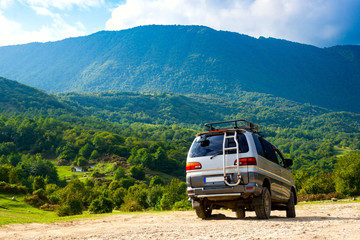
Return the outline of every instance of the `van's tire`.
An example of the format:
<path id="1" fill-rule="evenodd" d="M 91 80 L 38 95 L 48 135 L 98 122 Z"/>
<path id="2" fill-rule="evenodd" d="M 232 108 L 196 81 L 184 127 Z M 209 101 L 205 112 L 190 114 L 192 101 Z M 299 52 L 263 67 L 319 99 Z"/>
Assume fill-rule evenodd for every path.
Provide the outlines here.
<path id="1" fill-rule="evenodd" d="M 257 198 L 254 206 L 256 215 L 258 219 L 268 219 L 270 218 L 271 210 L 271 196 L 269 191 L 268 188 L 264 187 L 263 187 L 261 195 Z"/>
<path id="2" fill-rule="evenodd" d="M 200 201 L 200 205 L 199 207 L 195 209 L 196 213 L 197 216 L 202 219 L 205 219 L 210 217 L 212 212 L 212 209 L 209 204 L 205 203 L 207 202 L 203 200 L 204 201 Z"/>
<path id="3" fill-rule="evenodd" d="M 295 206 L 295 197 L 293 191 L 291 191 L 290 196 L 290 198 L 287 204 L 286 211 L 286 217 L 289 218 L 294 218 L 296 217 Z"/>
<path id="4" fill-rule="evenodd" d="M 245 217 L 245 209 L 241 208 L 242 209 L 237 209 L 236 214 L 236 218 L 240 219 L 244 219 Z"/>

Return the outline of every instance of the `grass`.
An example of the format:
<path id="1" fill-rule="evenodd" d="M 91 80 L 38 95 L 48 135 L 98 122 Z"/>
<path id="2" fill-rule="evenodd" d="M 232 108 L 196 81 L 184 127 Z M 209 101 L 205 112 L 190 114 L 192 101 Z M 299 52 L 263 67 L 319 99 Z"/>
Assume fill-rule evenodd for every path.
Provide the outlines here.
<path id="1" fill-rule="evenodd" d="M 360 197 L 356 197 L 358 198 L 354 198 L 357 200 L 347 199 L 339 199 L 336 201 L 329 200 L 315 201 L 299 202 L 298 205 L 304 205 L 321 204 L 328 203 L 332 204 L 347 203 L 351 203 L 349 202 L 354 203 L 352 202 L 360 203 Z"/>
<path id="2" fill-rule="evenodd" d="M 46 211 L 35 208 L 28 204 L 23 201 L 25 195 L 19 194 L 14 195 L 12 194 L 4 194 L 0 193 L 0 226 L 5 225 L 11 224 L 32 223 L 46 223 L 66 221 L 70 221 L 78 219 L 91 219 L 100 218 L 107 215 L 117 214 L 120 212 L 116 212 L 107 214 L 98 214 L 96 215 L 85 212 L 81 215 L 77 215 L 64 217 L 57 217 L 56 212 L 50 211 Z M 15 196 L 16 201 L 12 201 L 13 196 Z"/>
<path id="3" fill-rule="evenodd" d="M 71 170 L 72 166 L 56 166 L 58 172 L 59 178 L 59 179 L 63 180 L 64 179 L 70 179 L 74 177 L 75 176 L 79 178 L 79 179 L 83 177 L 84 173 L 82 172 L 72 172 Z"/>

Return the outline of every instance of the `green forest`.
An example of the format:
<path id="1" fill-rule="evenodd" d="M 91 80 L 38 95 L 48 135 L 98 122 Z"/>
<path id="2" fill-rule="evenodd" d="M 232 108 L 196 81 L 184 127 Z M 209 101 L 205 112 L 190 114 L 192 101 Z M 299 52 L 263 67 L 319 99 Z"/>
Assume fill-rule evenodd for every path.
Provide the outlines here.
<path id="1" fill-rule="evenodd" d="M 343 197 L 360 195 L 360 114 L 348 112 L 336 112 L 320 107 L 295 102 L 265 94 L 242 92 L 237 99 L 212 95 L 181 95 L 169 93 L 111 92 L 77 93 L 61 93 L 49 95 L 39 90 L 0 77 L 0 192 L 11 194 L 26 194 L 24 201 L 41 209 L 55 211 L 60 216 L 80 214 L 85 210 L 95 213 L 110 212 L 114 209 L 125 211 L 187 209 L 191 206 L 187 200 L 185 177 L 185 163 L 188 150 L 196 133 L 203 131 L 203 124 L 207 122 L 237 119 L 245 119 L 258 124 L 263 135 L 280 149 L 289 158 L 295 160 L 292 169 L 298 193 L 305 196 L 324 197 L 330 196 Z M 75 172 L 81 168 L 85 172 Z"/>

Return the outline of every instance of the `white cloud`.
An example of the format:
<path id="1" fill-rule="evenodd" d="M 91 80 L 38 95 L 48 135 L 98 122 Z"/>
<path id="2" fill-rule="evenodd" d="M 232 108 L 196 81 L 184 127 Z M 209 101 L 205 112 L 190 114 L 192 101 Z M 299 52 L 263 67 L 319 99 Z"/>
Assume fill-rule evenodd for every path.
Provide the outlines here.
<path id="1" fill-rule="evenodd" d="M 20 44 L 30 42 L 40 42 L 53 41 L 75 36 L 85 35 L 84 26 L 80 23 L 76 23 L 74 26 L 67 24 L 59 14 L 55 14 L 48 12 L 51 16 L 53 20 L 51 24 L 47 26 L 42 26 L 39 30 L 35 31 L 27 31 L 22 28 L 21 24 L 7 19 L 0 13 L 0 46 Z"/>
<path id="2" fill-rule="evenodd" d="M 173 24 L 196 25 L 205 25 L 220 30 L 228 30 L 242 33 L 257 37 L 261 36 L 281 38 L 305 43 L 316 44 L 328 44 L 341 38 L 348 31 L 350 31 L 351 23 L 359 14 L 360 1 L 356 0 L 348 0 L 344 1 L 332 0 L 221 0 L 127 0 L 127 2 L 114 9 L 112 13 L 112 18 L 107 21 L 106 26 L 106 30 L 119 30 L 133 27 L 141 25 L 156 24 Z"/>
<path id="3" fill-rule="evenodd" d="M 22 0 L 23 3 L 30 6 L 35 7 L 51 8 L 51 7 L 63 10 L 67 9 L 71 9 L 72 7 L 77 6 L 83 8 L 94 7 L 98 7 L 102 5 L 100 4 L 104 4 L 104 0 Z"/>
<path id="4" fill-rule="evenodd" d="M 0 0 L 0 9 L 4 9 L 10 6 L 14 1 L 15 0 Z"/>
<path id="5" fill-rule="evenodd" d="M 104 0 L 0 0 L 0 46 L 19 44 L 30 42 L 43 42 L 60 40 L 69 37 L 74 37 L 88 34 L 87 33 L 84 24 L 80 22 L 68 23 L 64 20 L 63 15 L 68 13 L 66 12 L 76 6 L 82 8 L 97 7 L 104 3 Z M 21 22 L 23 18 L 10 20 L 8 11 L 13 11 L 12 6 L 16 7 L 28 8 L 32 9 L 36 15 L 46 17 L 44 22 L 38 22 L 39 20 L 35 21 L 34 24 L 38 25 L 37 30 L 29 30 L 25 29 Z M 23 13 L 17 12 L 18 16 Z M 30 23 L 33 19 L 29 19 Z M 5 11 L 8 15 L 4 14 Z"/>

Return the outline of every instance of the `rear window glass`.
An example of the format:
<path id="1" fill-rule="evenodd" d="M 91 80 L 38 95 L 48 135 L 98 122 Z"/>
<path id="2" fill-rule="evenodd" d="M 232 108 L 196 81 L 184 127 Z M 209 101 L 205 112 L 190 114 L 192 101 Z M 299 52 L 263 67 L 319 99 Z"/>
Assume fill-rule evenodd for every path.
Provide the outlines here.
<path id="1" fill-rule="evenodd" d="M 201 135 L 195 139 L 191 149 L 190 152 L 190 157 L 198 157 L 207 156 L 222 155 L 223 151 L 223 143 L 224 135 L 217 135 L 209 136 Z M 239 152 L 240 153 L 244 153 L 249 151 L 248 143 L 244 134 L 238 134 Z M 237 145 L 236 144 L 233 138 L 230 138 L 226 140 L 225 148 L 226 147 L 234 147 Z M 228 154 L 236 154 L 236 150 L 232 150 L 225 152 Z"/>

